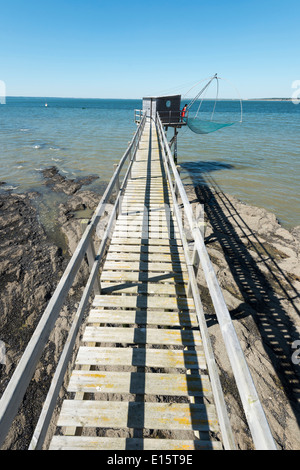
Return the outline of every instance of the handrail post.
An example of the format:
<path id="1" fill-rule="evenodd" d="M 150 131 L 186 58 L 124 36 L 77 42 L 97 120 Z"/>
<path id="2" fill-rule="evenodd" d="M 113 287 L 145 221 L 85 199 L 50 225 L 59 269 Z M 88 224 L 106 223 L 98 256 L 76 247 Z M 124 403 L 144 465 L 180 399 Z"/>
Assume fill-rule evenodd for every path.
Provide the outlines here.
<path id="1" fill-rule="evenodd" d="M 119 173 L 116 179 L 116 184 L 115 182 L 116 189 L 117 195 L 120 190 L 120 182 Z M 114 165 L 113 163 L 114 173 L 117 170 L 118 166 L 118 165 L 116 162 Z"/>
<path id="2" fill-rule="evenodd" d="M 120 213 L 121 209 L 121 204 L 122 200 L 121 202 L 122 197 L 120 193 L 120 196 L 117 201 L 116 203 L 117 207 L 116 208 L 116 212 L 115 219 L 117 219 Z"/>
<path id="3" fill-rule="evenodd" d="M 199 254 L 197 250 L 195 244 L 194 247 L 192 255 L 191 264 L 195 274 L 195 278 L 197 279 L 199 267 L 200 267 L 200 259 Z M 189 298 L 192 294 L 191 281 L 191 280 L 192 279 L 189 279 L 188 284 L 188 294 Z"/>
<path id="4" fill-rule="evenodd" d="M 89 246 L 88 244 L 86 254 L 90 271 L 91 272 L 93 266 L 95 261 L 96 256 L 94 244 L 93 240 L 91 235 Z M 101 293 L 101 288 L 99 276 L 97 276 L 93 287 L 94 293 L 96 295 L 100 295 Z M 82 235 L 83 235 L 89 223 L 89 219 L 82 219 L 81 222 L 81 227 Z"/>
<path id="5" fill-rule="evenodd" d="M 176 198 L 176 200 L 178 200 L 179 194 L 179 189 L 176 181 L 174 181 L 174 190 Z M 178 175 L 180 175 L 180 169 L 181 169 L 179 165 L 177 165 L 176 168 L 178 172 Z"/>

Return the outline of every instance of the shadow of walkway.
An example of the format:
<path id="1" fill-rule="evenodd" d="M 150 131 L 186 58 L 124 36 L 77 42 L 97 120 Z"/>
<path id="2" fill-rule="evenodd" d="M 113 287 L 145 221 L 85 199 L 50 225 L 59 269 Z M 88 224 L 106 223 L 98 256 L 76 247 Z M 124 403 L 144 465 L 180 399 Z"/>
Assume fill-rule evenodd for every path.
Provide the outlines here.
<path id="1" fill-rule="evenodd" d="M 282 270 L 276 260 L 276 255 L 269 250 L 269 245 L 262 244 L 255 233 L 249 226 L 225 194 L 220 189 L 209 172 L 220 169 L 219 165 L 206 164 L 196 167 L 194 163 L 187 162 L 180 165 L 183 169 L 187 171 L 194 184 L 194 190 L 198 202 L 204 204 L 205 216 L 213 231 L 206 241 L 207 245 L 216 242 L 222 250 L 227 266 L 239 291 L 240 305 L 229 312 L 235 321 L 251 315 L 255 323 L 262 340 L 263 348 L 277 375 L 277 385 L 284 390 L 291 407 L 299 425 L 300 422 L 300 379 L 299 364 L 294 364 L 292 360 L 293 351 L 292 343 L 300 337 L 291 316 L 287 313 L 286 305 L 293 312 L 293 316 L 299 318 L 299 311 L 296 304 L 299 294 L 289 278 Z M 215 322 L 215 318 L 211 317 L 207 323 L 211 324 Z"/>

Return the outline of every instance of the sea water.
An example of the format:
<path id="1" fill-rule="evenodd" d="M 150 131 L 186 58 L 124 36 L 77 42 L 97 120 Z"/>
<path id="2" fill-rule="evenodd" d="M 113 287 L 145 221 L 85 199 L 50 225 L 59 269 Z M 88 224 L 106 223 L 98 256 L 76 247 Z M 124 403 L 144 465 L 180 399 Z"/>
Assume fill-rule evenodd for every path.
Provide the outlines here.
<path id="1" fill-rule="evenodd" d="M 119 161 L 135 131 L 134 110 L 142 108 L 142 100 L 75 99 L 7 97 L 5 105 L 0 105 L 0 144 L 1 182 L 0 191 L 22 192 L 32 190 L 47 194 L 52 203 L 63 198 L 62 194 L 50 194 L 44 184 L 42 170 L 54 165 L 68 178 L 78 178 L 88 175 L 100 176 L 87 188 L 102 190 L 112 176 L 114 163 Z M 185 183 L 215 184 L 225 192 L 234 195 L 246 203 L 264 208 L 275 213 L 281 223 L 288 229 L 300 224 L 300 216 L 298 192 L 300 169 L 299 161 L 300 151 L 300 105 L 285 101 L 242 101 L 242 122 L 206 135 L 193 134 L 187 127 L 180 130 L 178 136 L 178 164 L 182 165 L 181 175 Z M 219 102 L 213 118 L 218 121 L 239 120 L 236 101 Z M 198 115 L 204 119 L 209 119 L 210 115 L 204 106 Z M 167 133 L 172 137 L 172 129 Z"/>

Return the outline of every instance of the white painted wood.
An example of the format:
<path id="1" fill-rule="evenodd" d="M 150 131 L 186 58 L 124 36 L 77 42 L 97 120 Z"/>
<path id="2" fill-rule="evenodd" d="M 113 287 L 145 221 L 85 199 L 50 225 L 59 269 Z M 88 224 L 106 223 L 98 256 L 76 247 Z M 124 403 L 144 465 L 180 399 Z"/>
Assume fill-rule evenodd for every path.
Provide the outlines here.
<path id="1" fill-rule="evenodd" d="M 134 238 L 134 234 L 138 233 L 139 234 L 143 234 L 144 232 L 148 234 L 150 238 L 157 237 L 158 234 L 161 238 L 166 237 L 179 238 L 179 233 L 178 229 L 174 228 L 169 229 L 168 227 L 163 227 L 159 225 L 154 226 L 145 224 L 129 224 L 125 225 L 117 225 L 114 231 L 115 234 L 123 234 L 128 236 L 132 235 Z"/>
<path id="2" fill-rule="evenodd" d="M 124 234 L 124 230 L 115 230 L 114 233 L 114 238 L 117 239 L 118 237 L 123 238 L 125 234 L 128 238 L 134 238 L 134 239 L 139 237 L 143 239 L 151 239 L 149 240 L 156 239 L 161 240 L 164 238 L 168 237 L 172 240 L 177 240 L 179 243 L 180 239 L 179 236 L 175 233 L 167 234 L 159 231 L 155 232 L 150 232 L 146 229 L 143 231 L 134 231 L 127 230 Z"/>
<path id="3" fill-rule="evenodd" d="M 184 440 L 148 438 L 144 439 L 132 438 L 117 438 L 80 436 L 54 436 L 49 450 L 107 450 L 111 451 L 112 449 L 116 451 L 121 450 L 147 450 L 158 451 L 162 450 L 173 451 L 213 450 L 222 450 L 222 446 L 221 442 L 210 440 L 200 439 L 202 440 Z"/>
<path id="4" fill-rule="evenodd" d="M 68 386 L 68 392 L 109 393 L 136 394 L 171 396 L 185 396 L 206 397 L 212 400 L 212 393 L 208 376 L 202 375 L 162 373 L 124 372 L 91 371 L 73 370 Z"/>
<path id="5" fill-rule="evenodd" d="M 147 222 L 153 224 L 158 224 L 165 225 L 169 226 L 173 224 L 173 219 L 171 215 L 171 218 L 169 212 L 167 215 L 164 211 L 157 213 L 141 214 L 133 215 L 135 214 L 124 215 L 120 215 L 118 219 L 118 222 L 123 222 L 123 224 L 126 224 L 131 222 L 140 223 L 146 219 Z"/>
<path id="6" fill-rule="evenodd" d="M 157 254 L 160 253 L 164 254 L 168 254 L 176 256 L 177 254 L 182 255 L 184 254 L 182 247 L 173 247 L 169 245 L 157 245 L 159 246 L 148 245 L 142 246 L 144 245 L 119 245 L 111 244 L 109 248 L 109 253 L 123 253 L 121 252 L 130 253 L 153 253 Z"/>
<path id="7" fill-rule="evenodd" d="M 196 370 L 201 369 L 206 370 L 206 363 L 204 354 L 202 349 L 193 350 L 171 349 L 133 348 L 129 347 L 125 348 L 107 347 L 92 347 L 80 346 L 76 361 L 76 365 L 94 365 L 98 367 L 103 366 L 128 366 L 139 367 L 143 366 L 155 368 L 190 369 Z"/>
<path id="8" fill-rule="evenodd" d="M 177 224 L 173 222 L 175 220 L 166 217 L 164 211 L 162 215 L 158 214 L 151 215 L 147 216 L 147 214 L 142 214 L 137 217 L 129 215 L 130 216 L 121 216 L 118 220 L 116 224 L 118 227 L 123 225 L 127 226 L 129 224 L 141 225 L 154 226 L 160 225 L 166 227 L 177 228 Z"/>
<path id="9" fill-rule="evenodd" d="M 148 403 L 104 401 L 96 401 L 64 400 L 61 412 L 58 422 L 58 426 L 72 426 L 95 427 L 104 426 L 110 428 L 128 428 L 168 429 L 181 430 L 219 431 L 216 417 L 214 407 L 210 405 L 174 403 Z"/>
<path id="10" fill-rule="evenodd" d="M 109 343 L 146 344 L 186 346 L 201 347 L 202 343 L 199 331 L 195 330 L 184 330 L 148 328 L 96 327 L 87 326 L 84 332 L 82 342 Z"/>
<path id="11" fill-rule="evenodd" d="M 183 272 L 183 273 L 187 271 L 186 267 L 179 263 L 168 263 L 164 262 L 161 263 L 141 262 L 111 261 L 107 261 L 105 264 L 106 269 L 108 270 L 127 271 L 125 270 L 134 271 L 146 271 L 150 273 L 159 272 L 175 272 L 179 273 Z"/>
<path id="12" fill-rule="evenodd" d="M 122 252 L 117 254 L 114 252 L 108 251 L 106 259 L 112 261 L 142 261 L 148 263 L 148 262 L 153 263 L 157 262 L 178 263 L 185 260 L 183 255 L 174 254 L 168 255 L 170 254 L 148 253 L 126 253 Z"/>
<path id="13" fill-rule="evenodd" d="M 174 309 L 185 310 L 194 309 L 194 302 L 192 298 L 180 297 L 167 297 L 156 295 L 106 295 L 100 296 L 95 296 L 93 303 L 93 307 L 108 307 L 139 308 L 143 308 Z"/>
<path id="14" fill-rule="evenodd" d="M 134 284 L 127 282 L 122 281 L 120 282 L 108 282 L 102 283 L 102 294 L 116 294 L 120 293 L 135 294 L 159 295 L 170 296 L 187 296 L 187 288 L 182 284 L 174 284 L 160 283 L 142 282 Z"/>
<path id="15" fill-rule="evenodd" d="M 171 271 L 159 272 L 154 272 L 128 271 L 112 271 L 108 269 L 103 269 L 101 276 L 101 281 L 111 281 L 134 282 L 173 283 L 176 282 L 176 284 L 183 284 L 188 282 L 188 277 L 187 272 L 183 272 L 183 273 Z"/>
<path id="16" fill-rule="evenodd" d="M 161 239 L 153 238 L 148 238 L 141 240 L 141 238 L 135 237 L 131 237 L 125 238 L 120 236 L 116 237 L 115 238 L 114 233 L 111 240 L 111 245 L 115 245 L 113 244 L 120 245 L 118 244 L 127 245 L 136 245 L 138 244 L 142 246 L 142 245 L 149 246 L 176 246 L 182 247 L 182 243 L 181 239 L 177 238 L 178 239 L 173 239 L 159 238 Z"/>
<path id="17" fill-rule="evenodd" d="M 122 324 L 120 325 L 129 324 L 150 325 L 191 327 L 196 328 L 198 327 L 198 321 L 195 313 L 191 312 L 172 312 L 144 310 L 139 311 L 133 310 L 115 310 L 91 309 L 87 321 L 88 324 Z"/>
<path id="18" fill-rule="evenodd" d="M 92 271 L 96 256 L 94 243 L 92 238 L 88 246 L 86 254 L 87 256 L 90 272 Z M 101 288 L 99 276 L 97 274 L 94 284 L 94 294 L 97 295 L 101 293 Z M 86 229 L 88 225 L 89 221 L 88 219 L 82 219 L 81 221 L 81 225 L 82 235 Z"/>

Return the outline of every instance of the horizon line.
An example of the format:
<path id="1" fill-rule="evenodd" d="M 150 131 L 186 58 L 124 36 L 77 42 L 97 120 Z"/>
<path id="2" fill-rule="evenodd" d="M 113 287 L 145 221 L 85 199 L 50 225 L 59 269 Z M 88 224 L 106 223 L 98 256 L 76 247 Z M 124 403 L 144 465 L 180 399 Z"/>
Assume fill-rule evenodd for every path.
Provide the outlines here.
<path id="1" fill-rule="evenodd" d="M 143 98 L 147 98 L 149 96 L 145 96 L 138 98 L 129 98 L 113 97 L 115 98 L 109 97 L 85 97 L 63 96 L 43 96 L 11 95 L 7 95 L 6 98 L 26 98 L 49 99 L 76 99 L 99 100 L 143 100 Z M 218 98 L 218 101 L 238 101 L 243 100 L 241 101 L 262 100 L 260 101 L 267 100 L 292 100 L 292 97 L 276 97 L 266 97 L 254 98 L 256 97 L 248 98 Z M 203 98 L 203 101 L 208 100 L 215 100 L 215 98 Z M 193 99 L 193 97 L 187 98 L 185 96 L 185 100 Z M 160 95 L 163 96 L 168 96 L 166 95 Z"/>

